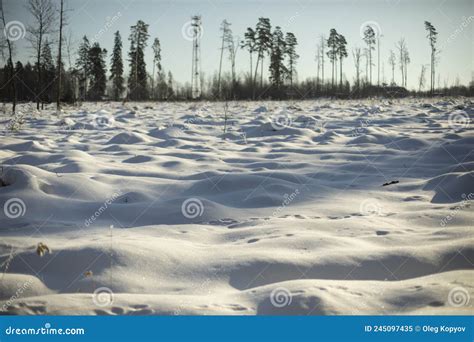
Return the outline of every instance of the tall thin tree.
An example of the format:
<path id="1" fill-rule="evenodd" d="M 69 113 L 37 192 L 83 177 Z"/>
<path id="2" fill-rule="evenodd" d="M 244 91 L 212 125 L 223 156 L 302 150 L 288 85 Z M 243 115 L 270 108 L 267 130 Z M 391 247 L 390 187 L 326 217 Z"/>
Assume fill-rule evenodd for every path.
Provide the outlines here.
<path id="1" fill-rule="evenodd" d="M 372 68 L 373 64 L 372 59 L 372 52 L 375 48 L 374 49 L 374 45 L 376 42 L 376 35 L 374 29 L 369 25 L 365 26 L 363 41 L 367 44 L 368 57 L 369 61 L 368 60 L 369 66 L 369 83 L 372 84 Z"/>
<path id="2" fill-rule="evenodd" d="M 327 45 L 329 49 L 330 50 L 326 53 L 328 57 L 331 62 L 332 67 L 331 82 L 331 87 L 334 88 L 335 78 L 335 67 L 337 59 L 338 39 L 338 34 L 336 30 L 331 28 L 330 32 L 329 37 L 327 40 Z"/>
<path id="3" fill-rule="evenodd" d="M 60 0 L 59 19 L 59 36 L 58 47 L 57 70 L 57 82 L 56 105 L 58 114 L 61 108 L 61 103 L 62 81 L 62 49 L 63 37 L 64 15 L 64 0 Z"/>
<path id="4" fill-rule="evenodd" d="M 358 90 L 360 89 L 360 83 L 361 67 L 361 63 L 362 53 L 361 48 L 357 47 L 353 49 L 352 54 L 356 71 L 356 78 L 355 83 L 357 91 Z"/>
<path id="5" fill-rule="evenodd" d="M 252 79 L 253 67 L 253 55 L 256 50 L 256 33 L 253 29 L 249 27 L 244 35 L 244 41 L 242 41 L 241 46 L 242 48 L 246 48 L 249 53 L 250 61 L 250 68 L 249 77 L 250 81 Z"/>
<path id="6" fill-rule="evenodd" d="M 435 83 L 435 69 L 436 49 L 437 37 L 438 33 L 435 28 L 430 22 L 426 21 L 425 22 L 425 28 L 428 32 L 427 37 L 429 41 L 431 50 L 430 72 L 430 91 L 432 95 L 434 93 Z"/>
<path id="7" fill-rule="evenodd" d="M 393 50 L 390 50 L 389 60 L 388 60 L 390 67 L 391 65 L 392 74 L 391 85 L 394 85 L 395 83 L 394 79 L 395 75 L 396 58 L 395 54 Z"/>
<path id="8" fill-rule="evenodd" d="M 225 45 L 229 55 L 229 60 L 231 64 L 232 89 L 232 94 L 233 96 L 235 86 L 237 81 L 236 80 L 236 57 L 238 49 L 238 43 L 239 39 L 238 37 L 234 38 L 232 31 L 229 27 L 228 29 L 225 36 Z"/>
<path id="9" fill-rule="evenodd" d="M 155 80 L 157 81 L 162 69 L 161 62 L 161 47 L 160 42 L 158 38 L 155 38 L 152 47 L 153 52 L 152 85 L 152 92 L 151 90 L 152 95 L 152 99 L 156 99 L 155 92 L 156 92 L 155 85 Z M 155 75 L 155 68 L 157 71 L 157 75 Z"/>
<path id="10" fill-rule="evenodd" d="M 398 51 L 399 66 L 401 73 L 401 86 L 405 86 L 405 82 L 406 78 L 405 76 L 406 70 L 405 71 L 406 62 L 405 64 L 406 58 L 406 43 L 404 38 L 402 38 L 397 42 L 396 47 Z"/>
<path id="11" fill-rule="evenodd" d="M 347 43 L 346 39 L 343 35 L 339 34 L 338 36 L 337 43 L 338 44 L 337 49 L 337 54 L 339 59 L 340 65 L 340 88 L 342 89 L 343 82 L 342 79 L 343 72 L 342 67 L 343 59 L 347 57 L 348 55 L 346 47 Z"/>
<path id="12" fill-rule="evenodd" d="M 225 47 L 226 38 L 230 29 L 230 23 L 225 19 L 224 19 L 221 24 L 221 25 L 220 29 L 222 33 L 221 38 L 220 58 L 219 67 L 218 78 L 217 87 L 218 95 L 220 98 L 221 94 L 221 81 L 222 65 Z"/>
<path id="13" fill-rule="evenodd" d="M 129 38 L 131 44 L 129 54 L 129 66 L 130 72 L 128 80 L 129 96 L 131 100 L 143 100 L 148 98 L 147 83 L 147 75 L 144 54 L 144 50 L 147 44 L 147 40 L 149 36 L 148 31 L 148 24 L 146 24 L 141 20 L 139 20 L 136 25 L 131 26 L 131 32 Z"/>
<path id="14" fill-rule="evenodd" d="M 270 50 L 272 46 L 272 36 L 270 20 L 271 19 L 260 17 L 257 24 L 256 29 L 256 37 L 257 55 L 257 59 L 255 71 L 254 84 L 256 84 L 257 80 L 258 68 L 261 63 L 260 85 L 262 88 L 263 84 L 263 69 L 264 57 Z"/>

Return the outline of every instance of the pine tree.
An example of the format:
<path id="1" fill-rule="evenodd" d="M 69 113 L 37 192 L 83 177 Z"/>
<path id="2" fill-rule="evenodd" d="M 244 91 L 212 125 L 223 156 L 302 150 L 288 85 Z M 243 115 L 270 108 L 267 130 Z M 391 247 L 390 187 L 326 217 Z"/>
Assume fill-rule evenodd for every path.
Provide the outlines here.
<path id="1" fill-rule="evenodd" d="M 425 28 L 428 32 L 427 39 L 428 37 L 431 49 L 430 74 L 430 90 L 431 94 L 433 94 L 435 86 L 435 68 L 436 48 L 437 36 L 438 34 L 435 28 L 430 22 L 426 21 L 425 22 Z"/>
<path id="2" fill-rule="evenodd" d="M 342 90 L 342 66 L 343 58 L 349 57 L 348 56 L 348 55 L 346 47 L 347 43 L 345 38 L 343 35 L 339 34 L 337 38 L 337 53 L 340 63 L 340 87 Z"/>
<path id="3" fill-rule="evenodd" d="M 122 52 L 122 40 L 119 31 L 115 31 L 114 46 L 112 54 L 110 73 L 111 73 L 110 79 L 112 82 L 112 98 L 116 101 L 120 99 L 123 93 L 124 89 L 123 67 Z"/>
<path id="4" fill-rule="evenodd" d="M 367 48 L 369 61 L 368 60 L 369 66 L 369 83 L 372 84 L 372 65 L 373 67 L 372 58 L 372 51 L 375 50 L 374 43 L 375 45 L 376 39 L 376 35 L 374 29 L 369 25 L 365 26 L 363 41 L 367 44 Z"/>
<path id="5" fill-rule="evenodd" d="M 160 42 L 158 38 L 155 38 L 152 46 L 153 54 L 153 61 L 152 82 L 152 98 L 155 99 L 155 80 L 158 80 L 158 83 L 161 83 L 162 79 L 161 72 L 162 68 L 161 63 L 161 47 Z M 155 75 L 155 67 L 157 71 L 157 75 Z"/>
<path id="6" fill-rule="evenodd" d="M 295 69 L 297 58 L 298 60 L 299 56 L 296 52 L 297 40 L 294 34 L 290 32 L 288 32 L 287 34 L 286 32 L 285 43 L 286 48 L 285 52 L 288 57 L 288 76 L 290 81 L 290 85 L 293 86 L 293 80 L 296 73 L 296 67 Z"/>
<path id="7" fill-rule="evenodd" d="M 79 98 L 83 101 L 85 100 L 87 92 L 89 75 L 90 75 L 90 64 L 89 57 L 90 43 L 87 37 L 88 36 L 84 36 L 78 50 L 78 57 L 76 61 L 76 67 L 79 71 Z"/>
<path id="8" fill-rule="evenodd" d="M 260 86 L 263 87 L 263 68 L 264 58 L 265 54 L 269 52 L 272 47 L 272 42 L 273 36 L 272 38 L 270 19 L 266 18 L 260 17 L 256 27 L 256 38 L 257 58 L 256 67 L 255 71 L 254 84 L 256 84 L 258 68 L 261 64 L 261 79 Z"/>
<path id="9" fill-rule="evenodd" d="M 42 78 L 44 87 L 43 91 L 46 96 L 46 100 L 43 96 L 43 100 L 50 102 L 52 99 L 52 91 L 55 79 L 56 68 L 54 64 L 51 49 L 51 44 L 47 38 L 44 42 L 42 49 L 40 61 L 41 61 Z"/>
<path id="10" fill-rule="evenodd" d="M 277 26 L 273 32 L 271 40 L 270 63 L 269 69 L 270 75 L 270 80 L 273 86 L 275 86 L 278 93 L 279 93 L 285 77 L 287 75 L 288 71 L 284 64 L 284 60 L 286 48 L 286 45 L 284 35 L 279 26 Z"/>
<path id="11" fill-rule="evenodd" d="M 106 50 L 101 48 L 99 43 L 95 42 L 92 46 L 89 51 L 89 58 L 91 69 L 91 86 L 88 94 L 89 99 L 96 101 L 102 99 L 105 93 L 106 85 L 106 71 L 105 58 L 107 54 Z"/>
<path id="12" fill-rule="evenodd" d="M 246 48 L 249 53 L 250 59 L 250 66 L 249 79 L 252 79 L 253 63 L 253 55 L 256 50 L 256 33 L 253 29 L 249 27 L 244 35 L 245 39 L 242 43 L 241 46 L 242 48 Z"/>
<path id="13" fill-rule="evenodd" d="M 129 62 L 130 72 L 128 81 L 129 97 L 132 100 L 144 100 L 148 98 L 146 65 L 144 58 L 144 50 L 147 44 L 147 40 L 149 36 L 148 31 L 148 27 L 149 25 L 140 20 L 135 24 L 137 25 L 131 26 L 131 33 L 129 39 L 131 43 L 129 54 Z"/>
<path id="14" fill-rule="evenodd" d="M 339 35 L 335 29 L 331 29 L 330 32 L 329 38 L 327 40 L 327 45 L 329 49 L 327 53 L 327 55 L 330 61 L 331 61 L 332 69 L 331 85 L 334 89 L 335 71 L 335 64 L 337 60 L 338 38 Z"/>

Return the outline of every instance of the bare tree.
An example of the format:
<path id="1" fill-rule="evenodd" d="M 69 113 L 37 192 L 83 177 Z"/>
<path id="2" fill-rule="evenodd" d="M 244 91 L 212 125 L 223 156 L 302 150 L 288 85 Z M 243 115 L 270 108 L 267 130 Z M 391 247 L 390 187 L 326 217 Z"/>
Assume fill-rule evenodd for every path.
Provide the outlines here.
<path id="1" fill-rule="evenodd" d="M 405 86 L 406 76 L 406 63 L 407 51 L 406 53 L 407 48 L 406 43 L 404 38 L 402 38 L 397 42 L 396 46 L 399 56 L 399 63 L 401 74 L 401 86 Z"/>
<path id="2" fill-rule="evenodd" d="M 363 53 L 363 55 L 365 59 L 365 83 L 368 84 L 369 82 L 369 65 L 370 61 L 369 52 L 368 48 L 364 48 Z"/>
<path id="3" fill-rule="evenodd" d="M 31 44 L 35 53 L 37 78 L 36 83 L 36 95 L 37 109 L 40 109 L 40 94 L 44 88 L 42 83 L 41 53 L 43 44 L 45 37 L 53 31 L 53 26 L 56 19 L 56 15 L 54 5 L 51 0 L 28 0 L 27 8 L 33 18 L 32 23 L 27 28 L 28 34 L 27 38 Z"/>
<path id="4" fill-rule="evenodd" d="M 230 29 L 230 25 L 231 25 L 225 18 L 221 24 L 221 26 L 220 30 L 222 31 L 221 42 L 221 46 L 220 51 L 221 49 L 219 66 L 218 79 L 217 85 L 218 95 L 220 98 L 221 94 L 221 78 L 222 64 L 225 47 L 226 38 Z"/>
<path id="5" fill-rule="evenodd" d="M 407 80 L 408 70 L 407 72 L 408 65 L 411 61 L 407 47 L 405 45 L 405 48 L 403 54 L 403 60 L 405 73 L 404 74 L 404 86 L 407 87 Z"/>
<path id="6" fill-rule="evenodd" d="M 9 83 L 12 91 L 12 113 L 15 114 L 16 110 L 16 85 L 14 72 L 13 53 L 13 45 L 10 39 L 8 34 L 4 34 L 6 42 L 6 46 L 8 50 L 8 56 L 7 61 L 8 69 L 9 73 L 7 82 Z M 3 32 L 6 32 L 6 27 L 7 23 L 6 22 L 4 9 L 3 4 L 3 0 L 0 0 L 0 10 L 1 22 L 3 26 Z"/>
<path id="7" fill-rule="evenodd" d="M 62 49 L 63 37 L 62 37 L 64 22 L 64 0 L 60 0 L 59 20 L 59 38 L 58 47 L 57 70 L 57 96 L 56 100 L 57 104 L 57 112 L 61 111 L 60 110 L 61 102 L 60 104 L 61 98 L 61 91 L 62 83 L 61 85 L 62 77 L 61 73 L 62 69 Z"/>
<path id="8" fill-rule="evenodd" d="M 419 80 L 419 93 L 424 88 L 425 84 L 425 78 L 426 66 L 424 65 L 422 65 Z"/>
<path id="9" fill-rule="evenodd" d="M 380 59 L 381 41 L 381 36 L 380 32 L 377 32 L 376 37 L 377 35 L 377 40 L 376 38 L 377 44 L 377 85 L 380 86 L 380 68 L 381 64 Z"/>
<path id="10" fill-rule="evenodd" d="M 317 63 L 317 80 L 318 84 L 324 85 L 324 70 L 325 52 L 326 38 L 322 35 L 321 34 L 319 43 L 317 44 L 316 53 L 316 57 L 315 59 Z M 321 73 L 321 78 L 320 76 Z"/>
<path id="11" fill-rule="evenodd" d="M 389 60 L 388 61 L 391 67 L 392 73 L 392 77 L 391 84 L 393 85 L 395 84 L 394 77 L 395 68 L 396 62 L 396 58 L 395 54 L 393 50 L 390 50 Z"/>
<path id="12" fill-rule="evenodd" d="M 235 67 L 236 57 L 239 45 L 238 42 L 239 41 L 239 37 L 234 38 L 234 37 L 231 30 L 229 29 L 225 40 L 226 42 L 226 46 L 228 50 L 229 54 L 229 59 L 231 63 L 232 86 L 232 92 L 234 88 L 236 83 L 236 71 Z"/>

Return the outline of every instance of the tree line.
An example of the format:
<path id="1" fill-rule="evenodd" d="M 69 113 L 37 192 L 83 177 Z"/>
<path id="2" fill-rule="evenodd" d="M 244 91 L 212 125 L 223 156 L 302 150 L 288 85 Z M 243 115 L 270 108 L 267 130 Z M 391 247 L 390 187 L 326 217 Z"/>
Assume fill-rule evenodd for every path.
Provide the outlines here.
<path id="1" fill-rule="evenodd" d="M 193 98 L 190 83 L 180 84 L 175 82 L 171 71 L 166 72 L 161 63 L 161 47 L 159 38 L 155 37 L 151 45 L 153 60 L 150 74 L 145 63 L 145 53 L 150 37 L 147 24 L 141 20 L 131 27 L 128 37 L 129 48 L 124 62 L 122 36 L 119 31 L 115 31 L 113 49 L 110 54 L 97 42 L 83 36 L 76 52 L 72 51 L 70 38 L 64 37 L 63 29 L 67 22 L 63 0 L 58 9 L 51 0 L 28 0 L 27 8 L 33 18 L 27 29 L 29 42 L 34 53 L 34 62 L 13 61 L 13 42 L 6 36 L 0 47 L 6 62 L 0 71 L 1 93 L 2 100 L 8 102 L 34 101 L 38 109 L 46 103 L 56 102 L 59 110 L 61 102 L 112 100 L 121 101 L 143 101 L 188 100 Z M 225 19 L 220 26 L 221 36 L 220 59 L 218 71 L 207 79 L 201 74 L 202 99 L 215 99 L 310 98 L 321 96 L 360 97 L 377 95 L 402 96 L 407 95 L 408 66 L 411 60 L 405 39 L 401 38 L 389 52 L 388 62 L 391 73 L 391 83 L 383 83 L 380 76 L 380 36 L 374 26 L 369 24 L 363 28 L 362 41 L 366 47 L 356 47 L 351 50 L 355 72 L 353 83 L 344 77 L 344 62 L 349 56 L 346 37 L 334 28 L 329 29 L 328 37 L 322 36 L 318 38 L 315 58 L 317 67 L 316 76 L 299 81 L 296 69 L 299 57 L 297 52 L 298 40 L 293 32 L 284 32 L 280 26 L 273 27 L 269 18 L 260 17 L 254 27 L 247 27 L 243 40 L 234 35 L 229 22 Z M 430 59 L 429 90 L 424 91 L 427 67 L 423 65 L 419 75 L 417 95 L 474 95 L 472 80 L 468 88 L 457 84 L 451 87 L 436 85 L 436 66 L 439 56 L 437 45 L 437 31 L 430 22 L 424 22 L 431 55 Z M 239 49 L 248 52 L 249 70 L 237 74 L 235 60 Z M 7 22 L 3 8 L 3 1 L 0 0 L 0 23 L 5 28 Z M 230 60 L 230 71 L 223 71 L 223 57 Z M 401 82 L 396 83 L 395 70 L 398 66 Z M 323 73 L 330 63 L 330 79 Z M 53 45 L 57 45 L 56 60 L 53 56 Z M 125 62 L 128 62 L 128 76 L 124 70 Z M 110 67 L 108 71 L 106 61 L 110 58 Z M 268 79 L 264 78 L 266 67 L 268 71 Z M 377 75 L 373 76 L 375 64 Z M 73 54 L 78 57 L 72 62 Z M 64 59 L 69 62 L 66 68 Z"/>

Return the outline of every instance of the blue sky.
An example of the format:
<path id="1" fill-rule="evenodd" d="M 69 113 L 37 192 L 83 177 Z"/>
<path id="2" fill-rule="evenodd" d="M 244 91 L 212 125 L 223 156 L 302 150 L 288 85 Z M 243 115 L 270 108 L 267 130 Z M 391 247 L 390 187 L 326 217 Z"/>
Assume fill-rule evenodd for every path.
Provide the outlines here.
<path id="1" fill-rule="evenodd" d="M 273 25 L 294 33 L 299 41 L 297 51 L 300 56 L 297 67 L 299 79 L 316 76 L 315 50 L 318 37 L 333 28 L 345 36 L 348 43 L 349 57 L 344 62 L 344 75 L 352 81 L 354 75 L 354 65 L 350 51 L 356 46 L 363 47 L 364 43 L 360 36 L 360 27 L 366 22 L 376 22 L 382 33 L 381 55 L 386 82 L 391 80 L 391 72 L 387 62 L 390 48 L 395 50 L 395 42 L 405 36 L 411 58 L 409 69 L 409 87 L 416 87 L 422 64 L 429 64 L 430 51 L 423 24 L 425 20 L 431 21 L 439 32 L 439 43 L 443 46 L 438 67 L 441 83 L 453 83 L 457 77 L 465 85 L 472 79 L 474 68 L 474 1 L 470 0 L 344 0 L 259 0 L 227 0 L 223 1 L 211 0 L 66 0 L 69 18 L 66 33 L 70 31 L 77 44 L 84 34 L 91 38 L 97 35 L 98 42 L 111 53 L 114 32 L 120 30 L 124 42 L 124 59 L 129 46 L 128 37 L 131 27 L 139 18 L 149 25 L 150 38 L 147 50 L 147 68 L 151 73 L 151 45 L 154 37 L 159 37 L 162 47 L 162 65 L 167 70 L 171 70 L 179 82 L 188 82 L 191 74 L 191 42 L 183 38 L 182 27 L 195 14 L 201 14 L 204 30 L 202 41 L 202 71 L 208 76 L 218 69 L 220 40 L 219 25 L 224 18 L 228 20 L 235 35 L 243 36 L 247 27 L 254 27 L 259 17 L 269 17 Z M 8 21 L 17 20 L 27 25 L 31 20 L 25 8 L 27 0 L 4 0 Z M 25 38 L 15 42 L 19 59 L 24 60 L 33 54 Z M 237 68 L 240 73 L 248 70 L 249 57 L 247 51 L 239 50 L 237 57 Z M 225 59 L 224 70 L 230 70 L 230 63 Z M 330 75 L 330 65 L 326 63 L 326 75 Z M 396 69 L 395 80 L 399 82 L 400 76 Z M 106 30 L 107 22 L 111 22 L 111 27 Z M 115 16 L 119 16 L 118 20 L 110 20 Z"/>

